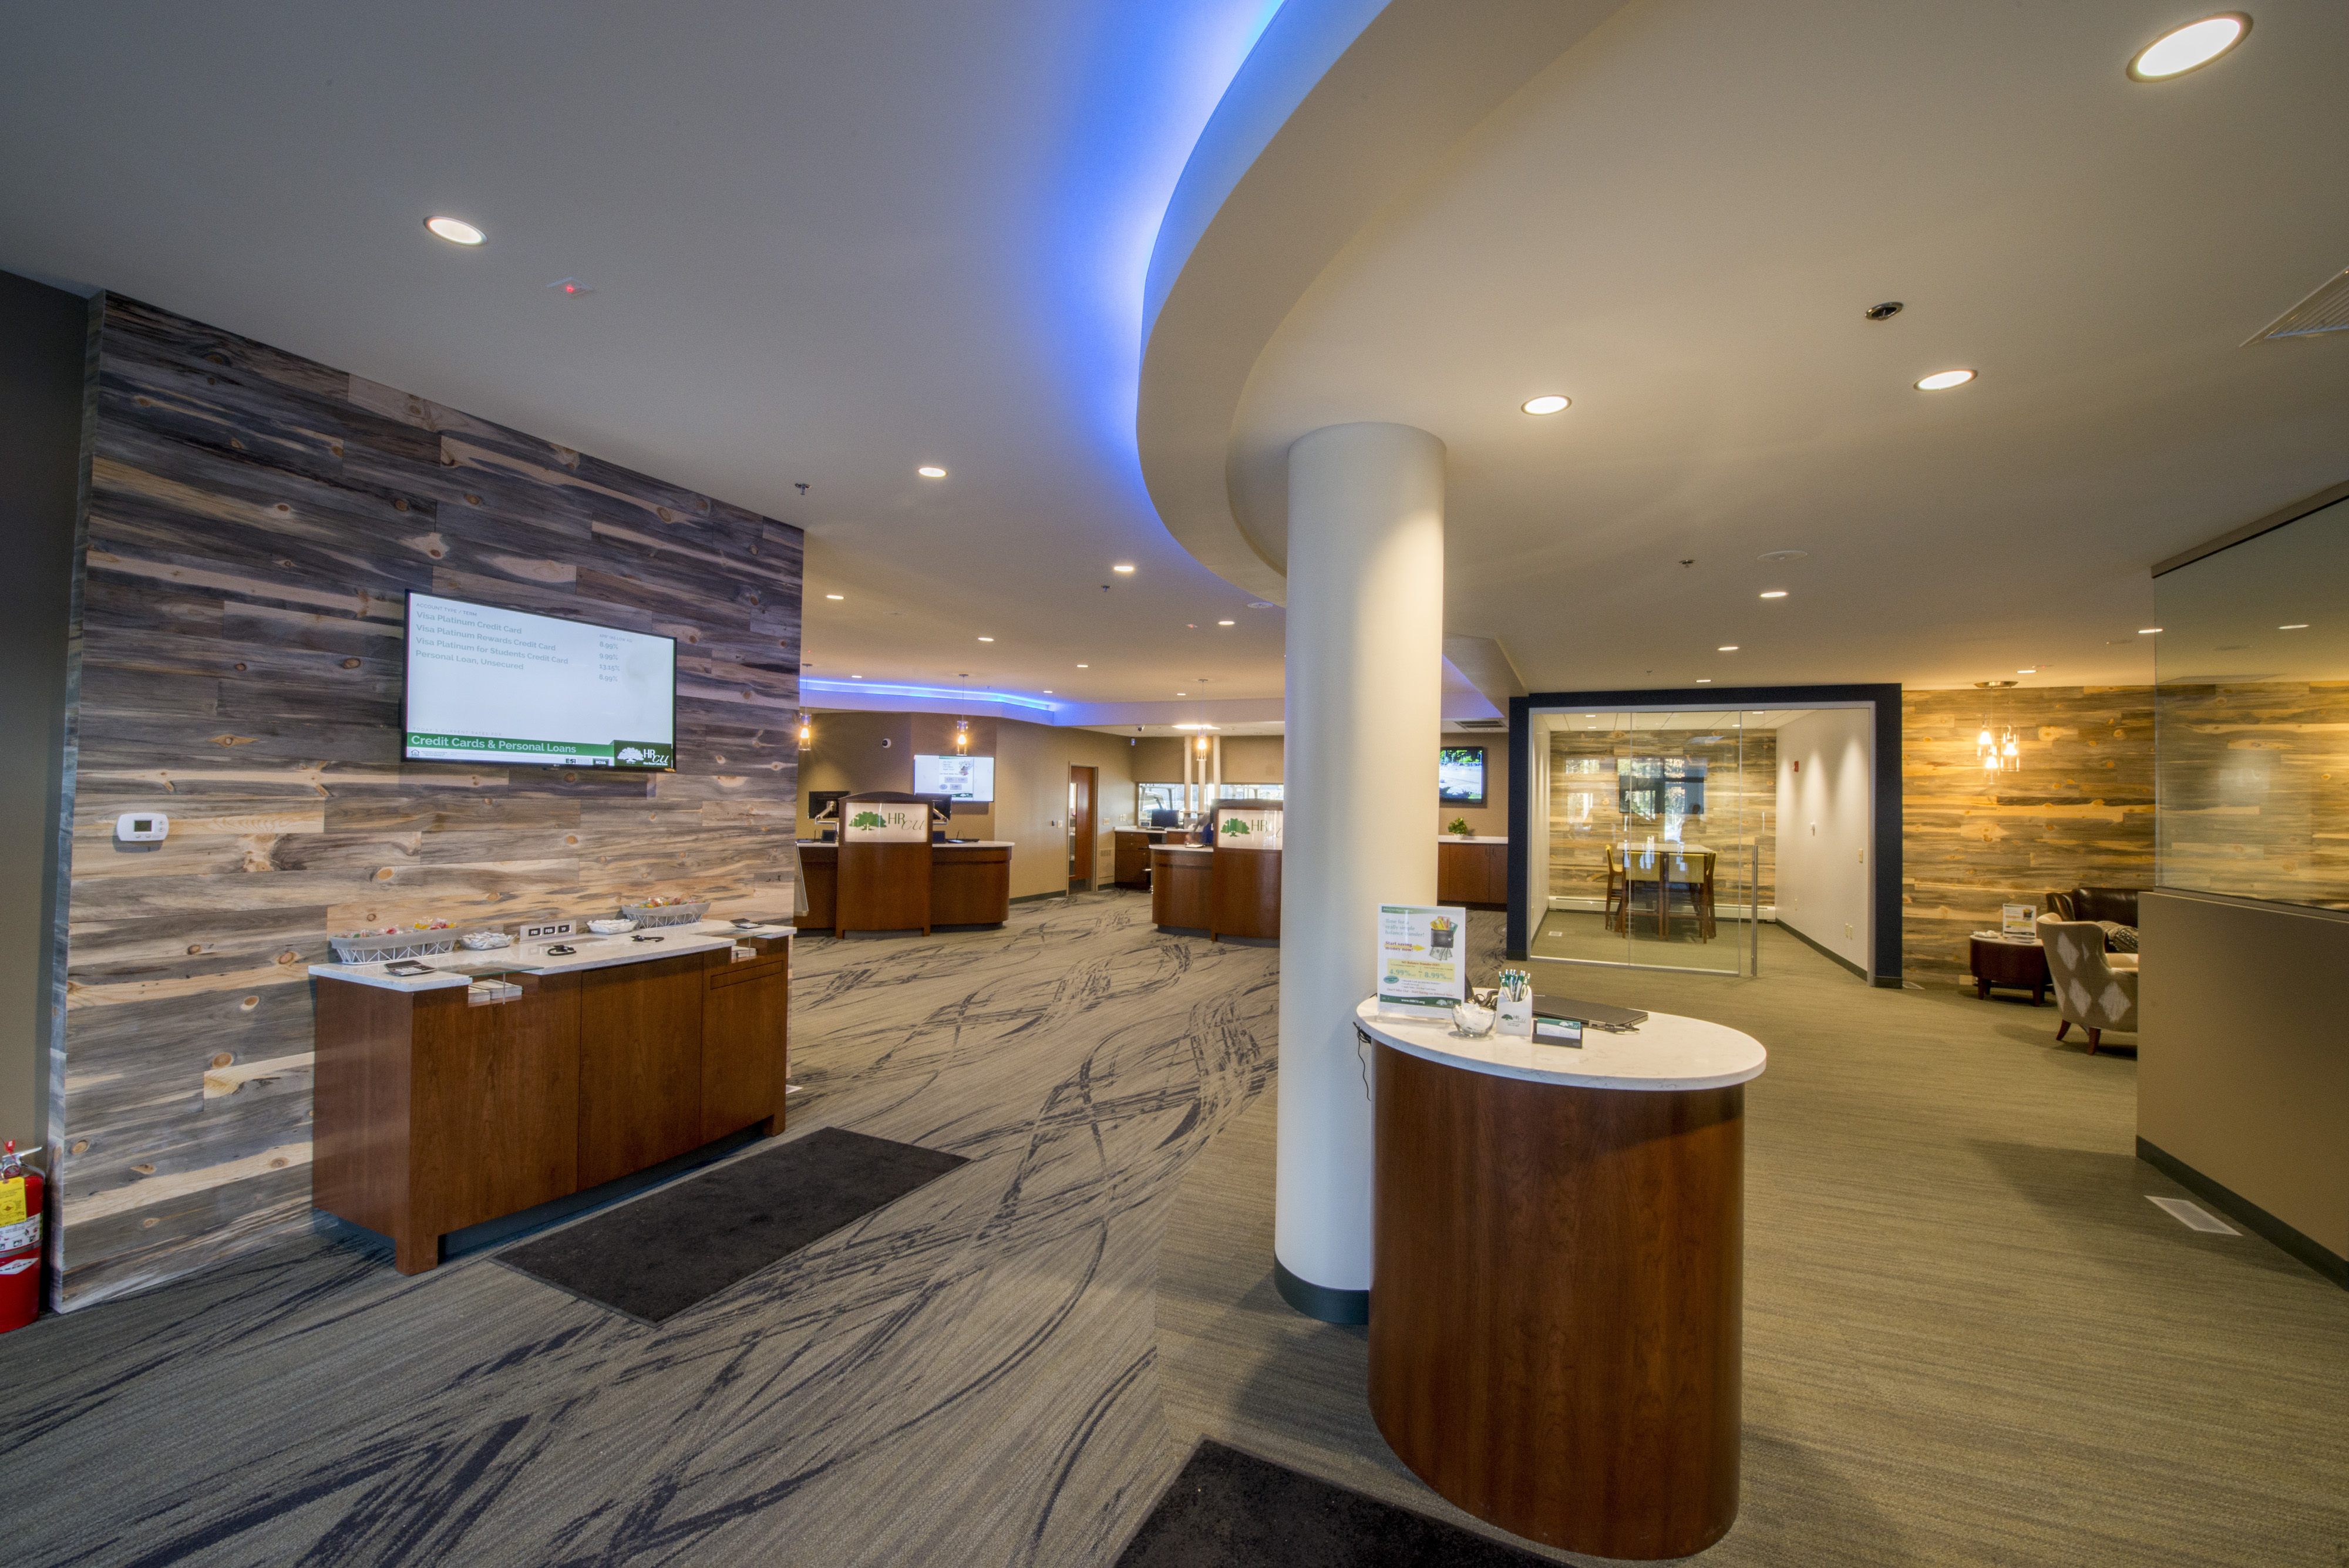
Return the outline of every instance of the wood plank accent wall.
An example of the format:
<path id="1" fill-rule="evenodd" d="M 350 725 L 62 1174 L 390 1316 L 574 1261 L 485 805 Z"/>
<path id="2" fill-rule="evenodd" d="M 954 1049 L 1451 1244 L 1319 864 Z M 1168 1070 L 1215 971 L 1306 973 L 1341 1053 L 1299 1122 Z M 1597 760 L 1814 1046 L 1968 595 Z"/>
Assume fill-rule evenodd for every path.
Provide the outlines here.
<path id="1" fill-rule="evenodd" d="M 2070 687 L 1986 691 L 1971 689 L 1909 691 L 1903 693 L 1903 962 L 1905 978 L 1931 985 L 1957 980 L 1967 971 L 1969 931 L 1996 927 L 2003 902 L 2041 903 L 2047 891 L 2079 886 L 2150 887 L 2154 873 L 2154 690 Z M 2023 765 L 2016 773 L 1986 774 L 1977 760 L 1977 737 L 1985 724 L 2015 726 Z"/>
<path id="2" fill-rule="evenodd" d="M 1732 902 L 1743 904 L 1744 846 L 1751 843 L 1757 853 L 1759 901 L 1765 909 L 1775 902 L 1776 739 L 1775 731 L 1749 731 L 1744 737 L 1742 770 L 1734 732 L 1557 730 L 1550 732 L 1550 896 L 1605 902 L 1607 849 L 1622 828 L 1617 773 L 1569 772 L 1570 762 L 1595 758 L 1610 764 L 1619 756 L 1682 756 L 1707 763 L 1704 816 L 1685 821 L 1682 839 L 1715 850 L 1716 899 L 1725 911 Z M 1587 815 L 1580 823 L 1572 820 L 1577 794 L 1588 796 Z M 1643 842 L 1651 826 L 1642 821 L 1632 827 L 1635 838 Z M 1724 734 L 1721 742 L 1696 744 L 1697 734 Z"/>
<path id="3" fill-rule="evenodd" d="M 440 916 L 470 925 L 605 910 L 632 891 L 707 895 L 720 913 L 790 913 L 803 538 L 799 528 L 125 298 L 107 296 L 101 327 L 72 738 L 70 950 L 55 1135 L 65 1146 L 61 1300 L 72 1306 L 173 1277 L 308 1220 L 313 986 L 303 966 L 327 959 L 329 931 Z M 665 776 L 401 762 L 403 596 L 415 589 L 678 638 L 679 771 Z M 131 809 L 169 812 L 171 837 L 160 846 L 115 844 L 113 818 Z"/>

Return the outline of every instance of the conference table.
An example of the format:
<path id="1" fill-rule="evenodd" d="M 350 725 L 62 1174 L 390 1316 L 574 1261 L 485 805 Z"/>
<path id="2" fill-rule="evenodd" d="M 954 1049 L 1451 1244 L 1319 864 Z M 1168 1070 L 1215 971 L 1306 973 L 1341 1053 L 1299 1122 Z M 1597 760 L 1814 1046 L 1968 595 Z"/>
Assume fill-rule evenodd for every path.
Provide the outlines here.
<path id="1" fill-rule="evenodd" d="M 1641 846 L 1609 845 L 1610 924 L 1628 934 L 1631 917 L 1630 894 L 1633 888 L 1643 884 L 1656 886 L 1657 934 L 1668 935 L 1671 889 L 1686 886 L 1702 940 L 1711 940 L 1716 933 L 1714 916 L 1714 879 L 1717 853 L 1704 845 L 1673 841 L 1650 841 Z M 1619 924 L 1615 924 L 1614 880 L 1618 855 L 1621 855 L 1624 882 Z"/>

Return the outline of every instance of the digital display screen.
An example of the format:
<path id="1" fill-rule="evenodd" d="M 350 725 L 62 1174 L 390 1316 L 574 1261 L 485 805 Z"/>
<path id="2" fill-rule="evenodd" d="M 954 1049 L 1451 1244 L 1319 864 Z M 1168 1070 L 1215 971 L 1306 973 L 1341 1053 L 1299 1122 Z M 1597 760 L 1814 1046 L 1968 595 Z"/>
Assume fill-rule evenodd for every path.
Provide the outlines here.
<path id="1" fill-rule="evenodd" d="M 675 644 L 672 639 L 411 592 L 408 598 L 404 755 L 408 759 L 564 766 L 666 769 L 675 767 Z"/>
<path id="2" fill-rule="evenodd" d="M 1449 747 L 1439 750 L 1439 799 L 1444 805 L 1482 807 L 1486 802 L 1485 749 L 1482 747 Z"/>
<path id="3" fill-rule="evenodd" d="M 945 795 L 957 801 L 990 803 L 995 799 L 994 784 L 995 758 L 983 756 L 916 754 L 913 794 Z"/>

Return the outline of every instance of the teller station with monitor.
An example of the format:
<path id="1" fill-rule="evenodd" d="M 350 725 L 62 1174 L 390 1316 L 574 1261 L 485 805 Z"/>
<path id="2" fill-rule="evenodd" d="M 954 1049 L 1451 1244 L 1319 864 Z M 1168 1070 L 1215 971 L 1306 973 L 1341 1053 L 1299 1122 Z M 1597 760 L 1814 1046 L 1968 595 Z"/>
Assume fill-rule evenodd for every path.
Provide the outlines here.
<path id="1" fill-rule="evenodd" d="M 1219 805 L 1195 834 L 1161 830 L 1165 836 L 1147 848 L 1154 923 L 1163 931 L 1257 943 L 1277 943 L 1279 938 L 1284 806 L 1279 804 L 1253 800 Z M 1181 842 L 1189 836 L 1199 842 Z"/>
<path id="2" fill-rule="evenodd" d="M 324 1211 L 390 1238 L 402 1273 L 433 1268 L 448 1234 L 569 1197 L 725 1139 L 781 1131 L 784 1113 L 791 924 L 749 913 L 719 921 L 691 891 L 647 887 L 505 925 L 431 919 L 330 935 L 333 961 L 311 966 L 316 1002 L 313 1203 Z M 409 761 L 657 774 L 677 766 L 675 643 L 666 637 L 417 593 L 408 602 L 402 754 Z"/>
<path id="3" fill-rule="evenodd" d="M 938 929 L 996 926 L 1009 919 L 1010 841 L 951 839 L 952 805 L 958 801 L 982 804 L 993 802 L 995 758 L 981 756 L 917 754 L 913 758 L 916 789 L 912 792 L 820 790 L 809 794 L 809 807 L 820 836 L 797 844 L 808 909 L 794 922 L 800 929 L 826 931 L 840 939 L 855 934 L 916 932 L 926 936 Z"/>

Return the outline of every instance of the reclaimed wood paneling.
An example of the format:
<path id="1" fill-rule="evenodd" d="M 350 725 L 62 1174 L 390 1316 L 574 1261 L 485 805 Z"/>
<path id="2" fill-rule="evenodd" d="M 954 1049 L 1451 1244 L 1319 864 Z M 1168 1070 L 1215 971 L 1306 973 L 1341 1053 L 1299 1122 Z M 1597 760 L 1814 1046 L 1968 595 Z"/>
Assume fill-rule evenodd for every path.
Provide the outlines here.
<path id="1" fill-rule="evenodd" d="M 1930 984 L 1961 981 L 1968 969 L 1968 932 L 1996 926 L 2004 902 L 2041 903 L 2046 891 L 2079 886 L 2150 887 L 2154 872 L 2154 692 L 2141 687 L 1909 691 L 1903 693 L 1903 961 L 1905 978 Z M 1988 774 L 1979 764 L 1976 742 L 1982 730 L 2012 724 L 2020 741 L 2021 769 Z"/>
<path id="2" fill-rule="evenodd" d="M 127 299 L 108 296 L 98 334 L 89 489 L 74 658 L 70 902 L 59 1138 L 65 1147 L 62 1300 L 74 1305 L 175 1276 L 308 1219 L 312 998 L 304 966 L 326 958 L 329 930 L 437 917 L 480 925 L 607 909 L 626 893 L 676 892 L 712 898 L 719 913 L 791 914 L 802 543 L 799 528 Z M 678 638 L 679 771 L 653 776 L 400 761 L 403 600 L 418 589 Z M 161 846 L 116 845 L 113 818 L 132 809 L 168 811 L 174 830 Z"/>
<path id="3" fill-rule="evenodd" d="M 2158 695 L 2161 881 L 2163 886 L 2335 909 L 2349 909 L 2349 682 L 2271 682 L 2161 687 Z"/>

